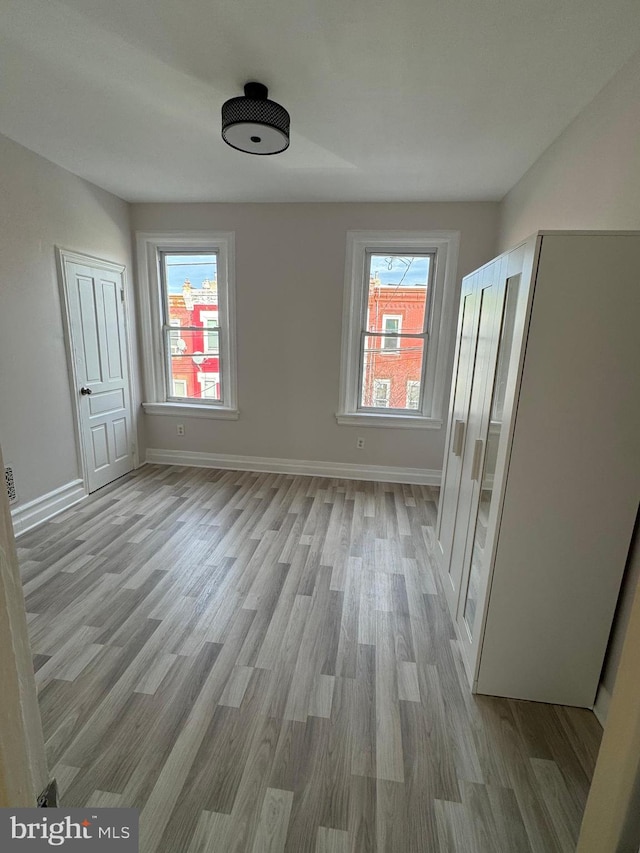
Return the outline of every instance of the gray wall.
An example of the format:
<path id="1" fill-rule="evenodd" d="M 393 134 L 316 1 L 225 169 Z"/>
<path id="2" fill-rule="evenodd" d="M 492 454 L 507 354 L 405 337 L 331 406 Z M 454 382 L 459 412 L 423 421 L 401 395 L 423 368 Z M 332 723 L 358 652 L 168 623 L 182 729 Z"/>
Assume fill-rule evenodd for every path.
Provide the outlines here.
<path id="1" fill-rule="evenodd" d="M 504 199 L 501 206 L 500 247 L 503 251 L 538 229 L 640 230 L 640 54 L 638 52 L 545 152 Z M 637 541 L 631 551 L 602 680 L 609 694 L 613 688 L 634 591 L 640 577 L 640 547 Z"/>
<path id="2" fill-rule="evenodd" d="M 502 252 L 539 229 L 559 229 L 634 230 L 640 228 L 640 51 L 623 68 L 541 156 L 502 201 L 499 244 Z"/>
<path id="3" fill-rule="evenodd" d="M 314 461 L 441 469 L 445 431 L 337 426 L 342 311 L 344 282 L 346 233 L 349 229 L 410 230 L 453 229 L 461 231 L 458 279 L 494 255 L 498 207 L 497 203 L 369 204 L 311 204 L 133 204 L 132 223 L 136 231 L 227 230 L 236 232 L 238 375 L 240 419 L 236 422 L 180 418 L 185 425 L 185 438 L 176 436 L 176 418 L 145 416 L 148 447 Z M 365 449 L 356 450 L 356 435 L 365 436 Z"/>
<path id="4" fill-rule="evenodd" d="M 55 245 L 125 264 L 131 273 L 131 246 L 128 204 L 58 167 L 0 135 L 0 437 L 6 462 L 13 465 L 21 504 L 37 498 L 79 477 L 74 437 L 74 430 L 55 256 Z"/>

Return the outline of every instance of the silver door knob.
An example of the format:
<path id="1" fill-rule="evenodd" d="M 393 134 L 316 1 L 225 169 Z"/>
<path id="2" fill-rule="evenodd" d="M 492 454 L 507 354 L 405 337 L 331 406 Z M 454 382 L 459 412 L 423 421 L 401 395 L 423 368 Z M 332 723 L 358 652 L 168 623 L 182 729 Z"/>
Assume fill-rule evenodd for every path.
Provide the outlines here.
<path id="1" fill-rule="evenodd" d="M 80 394 L 84 396 L 93 394 L 91 389 L 86 387 L 82 387 L 80 390 Z"/>

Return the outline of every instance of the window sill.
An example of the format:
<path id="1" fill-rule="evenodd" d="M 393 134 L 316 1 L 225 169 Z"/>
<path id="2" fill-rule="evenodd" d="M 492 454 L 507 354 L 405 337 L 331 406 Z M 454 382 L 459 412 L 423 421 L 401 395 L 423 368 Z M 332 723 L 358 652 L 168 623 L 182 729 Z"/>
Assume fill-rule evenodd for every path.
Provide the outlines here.
<path id="1" fill-rule="evenodd" d="M 142 403 L 145 413 L 151 415 L 192 417 L 196 418 L 238 420 L 239 416 L 239 410 L 235 409 L 196 404 L 164 402 L 160 403 L 148 403 Z"/>
<path id="2" fill-rule="evenodd" d="M 442 420 L 428 417 L 411 415 L 390 415 L 362 413 L 336 413 L 337 423 L 341 425 L 395 428 L 426 429 L 441 429 L 443 424 Z"/>

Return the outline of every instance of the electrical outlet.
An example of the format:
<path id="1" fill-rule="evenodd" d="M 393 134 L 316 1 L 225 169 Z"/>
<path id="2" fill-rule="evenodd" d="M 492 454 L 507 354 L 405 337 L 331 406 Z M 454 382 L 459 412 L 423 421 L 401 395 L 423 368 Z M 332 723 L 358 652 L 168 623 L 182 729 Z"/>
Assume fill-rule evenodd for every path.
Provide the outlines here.
<path id="1" fill-rule="evenodd" d="M 365 439 L 362 437 L 358 437 L 356 440 L 356 445 L 357 449 L 363 449 L 365 444 Z"/>
<path id="2" fill-rule="evenodd" d="M 185 432 L 185 429 L 183 424 L 178 424 L 177 427 L 177 434 L 180 436 L 184 436 Z"/>

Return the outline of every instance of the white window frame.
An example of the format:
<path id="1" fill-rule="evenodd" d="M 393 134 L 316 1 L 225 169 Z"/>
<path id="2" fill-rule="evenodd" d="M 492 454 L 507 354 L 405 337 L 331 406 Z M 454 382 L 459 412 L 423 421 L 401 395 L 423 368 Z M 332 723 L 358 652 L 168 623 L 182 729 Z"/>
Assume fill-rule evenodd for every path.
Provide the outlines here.
<path id="1" fill-rule="evenodd" d="M 190 232 L 140 233 L 136 233 L 143 373 L 146 401 L 142 403 L 146 413 L 157 415 L 183 415 L 208 418 L 237 419 L 239 415 L 237 404 L 237 366 L 235 310 L 235 241 L 233 232 Z M 217 253 L 218 308 L 220 333 L 219 338 L 221 377 L 224 400 L 220 402 L 203 398 L 175 401 L 167 399 L 167 373 L 162 326 L 163 318 L 163 303 L 161 265 L 161 253 L 181 251 L 206 254 Z"/>
<path id="2" fill-rule="evenodd" d="M 444 392 L 447 382 L 446 372 L 453 331 L 459 237 L 459 231 L 406 232 L 390 231 L 381 232 L 348 231 L 347 244 L 343 314 L 340 389 L 340 401 L 336 419 L 339 424 L 350 425 L 441 429 L 443 424 Z M 385 253 L 394 254 L 434 254 L 434 266 L 430 281 L 427 356 L 423 380 L 422 407 L 416 410 L 361 410 L 359 398 L 361 360 L 360 356 L 362 325 L 369 285 L 367 255 Z"/>

